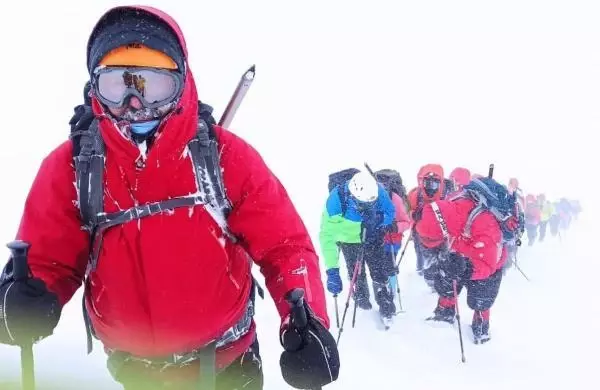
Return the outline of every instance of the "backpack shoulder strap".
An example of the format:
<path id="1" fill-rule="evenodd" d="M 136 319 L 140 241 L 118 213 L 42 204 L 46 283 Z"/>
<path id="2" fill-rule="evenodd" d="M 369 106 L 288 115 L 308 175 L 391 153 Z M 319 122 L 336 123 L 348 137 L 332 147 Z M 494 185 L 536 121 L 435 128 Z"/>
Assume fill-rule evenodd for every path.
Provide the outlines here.
<path id="1" fill-rule="evenodd" d="M 92 232 L 97 223 L 97 217 L 103 210 L 103 194 L 104 162 L 105 146 L 99 131 L 98 121 L 94 119 L 86 130 L 72 130 L 70 136 L 73 146 L 73 157 L 76 176 L 77 201 L 83 226 L 86 230 Z"/>
<path id="2" fill-rule="evenodd" d="M 483 204 L 479 203 L 471 210 L 467 218 L 467 220 L 463 229 L 463 233 L 462 233 L 466 238 L 470 238 L 471 236 L 471 231 L 473 222 L 477 216 L 479 216 L 484 210 L 485 212 L 485 206 L 484 208 Z"/>
<path id="3" fill-rule="evenodd" d="M 345 183 L 338 185 L 338 195 L 340 199 L 340 203 L 342 212 L 342 217 L 344 217 L 346 213 L 347 209 L 347 195 L 345 187 Z"/>
<path id="4" fill-rule="evenodd" d="M 83 227 L 90 233 L 91 245 L 93 246 L 94 231 L 99 222 L 98 217 L 103 210 L 103 198 L 104 162 L 105 146 L 99 131 L 98 121 L 94 119 L 86 129 L 76 129 L 73 122 L 69 138 L 72 143 L 72 153 L 76 178 L 77 202 Z M 84 293 L 82 299 L 82 311 L 86 332 L 87 349 L 88 355 L 93 349 L 92 337 L 96 337 L 85 305 L 86 293 Z M 86 277 L 91 265 L 89 262 Z M 92 110 L 86 106 L 81 109 Z"/>
<path id="5" fill-rule="evenodd" d="M 422 209 L 424 205 L 424 198 L 421 187 L 417 191 L 417 209 Z"/>
<path id="6" fill-rule="evenodd" d="M 201 104 L 196 137 L 188 143 L 188 147 L 193 163 L 196 176 L 196 184 L 201 197 L 203 197 L 213 213 L 213 216 L 224 232 L 233 238 L 228 229 L 226 219 L 232 209 L 232 205 L 227 197 L 220 165 L 220 153 L 218 147 L 218 143 L 214 129 L 214 122 L 211 115 L 212 107 Z"/>
<path id="7" fill-rule="evenodd" d="M 450 236 L 446 221 L 445 220 L 437 203 L 438 202 L 432 201 L 430 205 L 434 213 L 434 215 L 440 227 L 443 236 L 447 243 L 449 242 L 450 238 Z"/>

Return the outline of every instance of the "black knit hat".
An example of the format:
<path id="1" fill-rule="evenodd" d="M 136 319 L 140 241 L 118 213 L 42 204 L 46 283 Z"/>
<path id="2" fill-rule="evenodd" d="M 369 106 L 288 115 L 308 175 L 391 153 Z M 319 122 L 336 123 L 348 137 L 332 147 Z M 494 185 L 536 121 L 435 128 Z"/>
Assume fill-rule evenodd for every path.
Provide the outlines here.
<path id="1" fill-rule="evenodd" d="M 122 46 L 134 43 L 138 43 L 162 52 L 172 58 L 182 73 L 185 69 L 185 56 L 176 33 L 167 23 L 156 16 L 146 11 L 129 7 L 118 7 L 110 11 L 101 18 L 92 32 L 88 42 L 87 64 L 90 75 L 98 65 L 104 56 L 112 50 Z"/>

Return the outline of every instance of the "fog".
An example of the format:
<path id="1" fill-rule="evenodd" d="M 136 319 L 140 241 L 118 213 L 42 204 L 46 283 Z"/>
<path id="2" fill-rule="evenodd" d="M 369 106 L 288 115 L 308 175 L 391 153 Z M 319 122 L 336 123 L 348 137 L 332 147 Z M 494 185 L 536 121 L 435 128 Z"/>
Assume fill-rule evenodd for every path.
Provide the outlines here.
<path id="1" fill-rule="evenodd" d="M 200 98 L 221 113 L 244 70 L 256 63 L 257 77 L 232 126 L 232 130 L 254 145 L 283 182 L 314 236 L 326 195 L 327 173 L 350 166 L 361 167 L 366 160 L 373 168 L 399 169 L 408 187 L 414 187 L 419 166 L 433 162 L 442 164 L 448 174 L 455 166 L 465 166 L 475 172 L 486 173 L 489 162 L 496 164 L 496 178 L 502 182 L 517 176 L 525 193 L 545 193 L 551 200 L 563 196 L 582 199 L 585 212 L 596 212 L 597 180 L 593 171 L 599 162 L 596 139 L 600 121 L 600 1 L 505 0 L 501 2 L 483 1 L 285 1 L 167 0 L 146 2 L 171 14 L 184 30 Z M 26 194 L 42 159 L 56 146 L 67 139 L 73 107 L 82 101 L 82 90 L 86 77 L 86 40 L 96 21 L 111 6 L 128 4 L 120 1 L 31 1 L 5 4 L 0 31 L 3 52 L 0 56 L 2 137 L 0 144 L 0 177 L 3 212 L 0 236 L 9 241 L 15 234 Z"/>

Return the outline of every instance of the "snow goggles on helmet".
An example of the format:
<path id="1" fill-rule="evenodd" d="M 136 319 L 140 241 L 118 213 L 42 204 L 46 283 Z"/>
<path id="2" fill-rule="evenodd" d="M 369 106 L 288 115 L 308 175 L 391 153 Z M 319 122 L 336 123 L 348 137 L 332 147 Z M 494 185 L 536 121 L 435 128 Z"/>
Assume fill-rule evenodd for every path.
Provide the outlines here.
<path id="1" fill-rule="evenodd" d="M 98 68 L 94 73 L 92 84 L 98 99 L 105 105 L 112 108 L 122 107 L 128 99 L 134 96 L 138 98 L 146 108 L 157 108 L 174 101 L 180 96 L 183 88 L 183 75 L 177 71 L 147 67 L 115 67 L 111 66 Z"/>

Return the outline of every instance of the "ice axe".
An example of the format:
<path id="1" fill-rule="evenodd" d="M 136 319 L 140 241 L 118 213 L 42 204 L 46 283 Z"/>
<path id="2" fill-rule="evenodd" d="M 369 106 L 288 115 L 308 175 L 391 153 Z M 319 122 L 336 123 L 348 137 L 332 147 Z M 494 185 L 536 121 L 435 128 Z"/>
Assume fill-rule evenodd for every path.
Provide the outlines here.
<path id="1" fill-rule="evenodd" d="M 255 65 L 252 65 L 242 76 L 220 119 L 218 123 L 220 127 L 228 128 L 232 121 L 236 113 L 252 83 L 255 77 Z"/>
<path id="2" fill-rule="evenodd" d="M 13 271 L 13 279 L 17 282 L 26 282 L 29 277 L 28 256 L 28 251 L 30 247 L 29 243 L 19 240 L 10 242 L 7 246 L 11 252 Z M 22 343 L 20 346 L 21 352 L 21 363 L 22 385 L 23 390 L 34 390 L 35 388 L 34 362 L 33 349 L 33 340 Z"/>
<path id="3" fill-rule="evenodd" d="M 376 178 L 376 176 L 374 172 L 371 168 L 367 162 L 365 162 L 364 165 L 368 172 L 375 178 Z"/>

